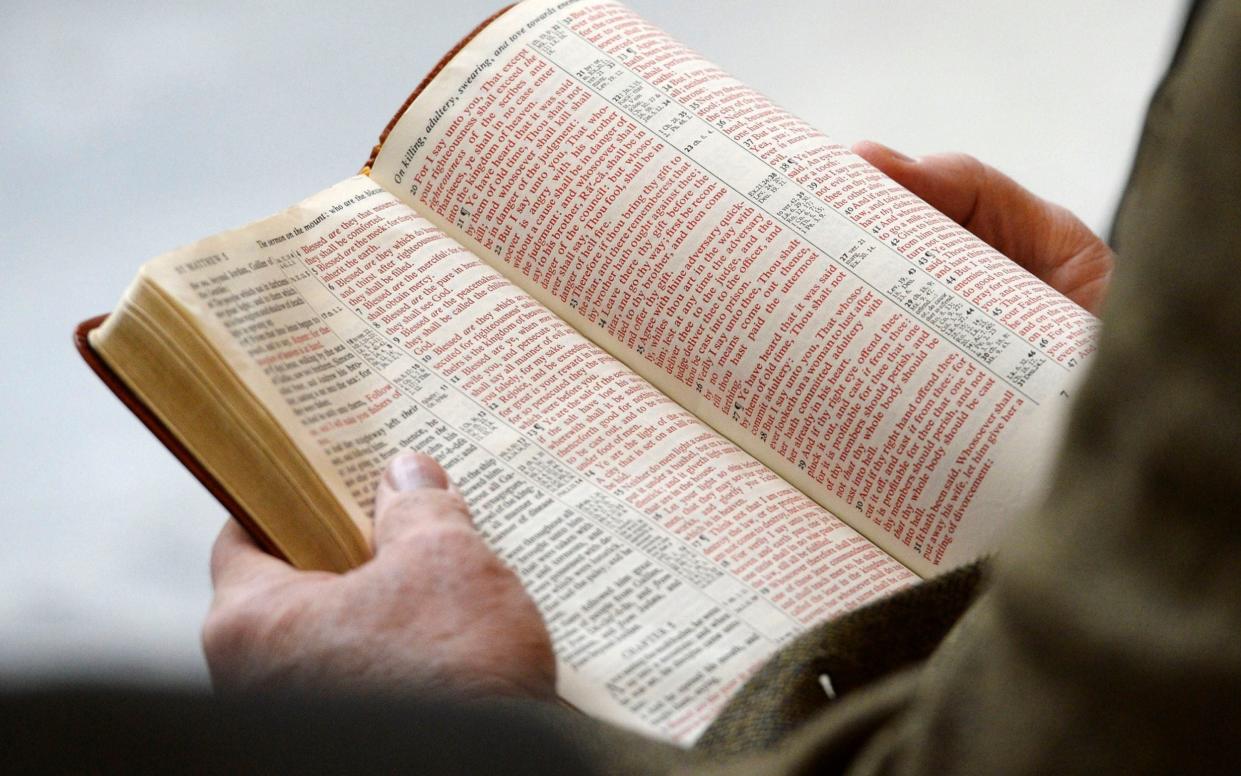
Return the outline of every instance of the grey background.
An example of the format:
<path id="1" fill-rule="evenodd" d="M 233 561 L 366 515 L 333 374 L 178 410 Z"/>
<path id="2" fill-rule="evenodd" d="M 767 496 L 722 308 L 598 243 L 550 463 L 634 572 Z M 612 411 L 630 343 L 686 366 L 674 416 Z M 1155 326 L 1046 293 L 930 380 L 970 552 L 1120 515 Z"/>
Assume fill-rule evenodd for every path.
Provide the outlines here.
<path id="1" fill-rule="evenodd" d="M 142 262 L 175 246 L 275 211 L 356 171 L 392 112 L 444 51 L 500 1 L 326 3 L 322 2 L 7 2 L 0 11 L 0 350 L 5 368 L 0 375 L 0 679 L 7 683 L 115 672 L 146 681 L 206 681 L 197 633 L 210 596 L 206 567 L 210 544 L 224 517 L 223 511 L 89 373 L 69 346 L 76 321 L 111 308 Z M 913 154 L 953 149 L 970 151 L 1106 231 L 1134 146 L 1144 106 L 1170 54 L 1183 12 L 1181 0 L 1043 0 L 1035 4 L 990 0 L 665 3 L 631 0 L 639 12 L 840 141 L 875 138 Z"/>

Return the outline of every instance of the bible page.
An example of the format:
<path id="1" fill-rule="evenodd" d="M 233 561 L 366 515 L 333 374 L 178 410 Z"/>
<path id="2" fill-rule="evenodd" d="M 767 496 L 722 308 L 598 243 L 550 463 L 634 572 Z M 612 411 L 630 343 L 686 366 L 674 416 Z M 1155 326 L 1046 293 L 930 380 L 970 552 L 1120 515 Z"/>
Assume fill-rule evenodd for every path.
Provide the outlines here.
<path id="1" fill-rule="evenodd" d="M 1040 494 L 1073 384 L 1095 348 L 1096 319 L 850 153 L 681 45 L 618 3 L 595 0 L 528 0 L 491 23 L 430 82 L 389 134 L 370 175 L 650 382 L 923 576 L 971 559 L 993 547 L 997 533 Z"/>
<path id="2" fill-rule="evenodd" d="M 402 449 L 422 450 L 440 460 L 464 495 L 485 538 L 521 576 L 549 626 L 558 656 L 562 697 L 590 713 L 679 742 L 691 742 L 737 687 L 778 647 L 813 623 L 916 581 L 912 573 L 590 342 L 369 179 L 357 176 L 244 230 L 211 238 L 156 261 L 144 269 L 193 318 L 252 393 L 262 401 L 363 530 L 367 531 L 376 479 L 387 460 Z"/>

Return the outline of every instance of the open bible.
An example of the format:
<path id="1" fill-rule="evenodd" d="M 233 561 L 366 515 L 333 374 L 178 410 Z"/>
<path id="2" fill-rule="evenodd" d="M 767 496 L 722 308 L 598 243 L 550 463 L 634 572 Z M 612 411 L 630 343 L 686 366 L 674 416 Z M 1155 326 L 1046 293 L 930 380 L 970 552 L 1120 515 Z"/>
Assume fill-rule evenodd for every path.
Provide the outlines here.
<path id="1" fill-rule="evenodd" d="M 480 529 L 537 600 L 557 645 L 562 697 L 590 713 L 682 743 L 693 740 L 729 696 L 773 651 L 810 625 L 986 552 L 1004 527 L 1040 493 L 1069 394 L 1095 346 L 1096 319 L 857 158 L 613 1 L 527 0 L 489 19 L 436 67 L 389 125 L 363 171 L 277 214 L 146 263 L 112 315 L 83 326 L 80 345 L 98 371 L 268 548 L 300 567 L 344 570 L 367 560 L 373 488 L 386 460 L 404 448 L 425 451 L 443 463 L 471 506 Z"/>

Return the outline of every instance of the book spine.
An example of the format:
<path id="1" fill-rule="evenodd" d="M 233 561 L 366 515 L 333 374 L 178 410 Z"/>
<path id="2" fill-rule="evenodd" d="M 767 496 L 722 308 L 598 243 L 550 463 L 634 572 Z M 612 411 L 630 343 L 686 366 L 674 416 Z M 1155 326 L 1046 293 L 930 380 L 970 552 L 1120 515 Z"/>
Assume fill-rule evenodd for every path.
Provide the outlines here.
<path id="1" fill-rule="evenodd" d="M 426 75 L 396 112 L 380 134 L 377 142 L 373 147 L 367 160 L 359 174 L 369 174 L 371 168 L 389 134 L 408 108 L 440 71 L 472 40 L 483 30 L 511 8 L 511 4 L 502 8 L 483 21 L 472 30 L 444 55 Z"/>

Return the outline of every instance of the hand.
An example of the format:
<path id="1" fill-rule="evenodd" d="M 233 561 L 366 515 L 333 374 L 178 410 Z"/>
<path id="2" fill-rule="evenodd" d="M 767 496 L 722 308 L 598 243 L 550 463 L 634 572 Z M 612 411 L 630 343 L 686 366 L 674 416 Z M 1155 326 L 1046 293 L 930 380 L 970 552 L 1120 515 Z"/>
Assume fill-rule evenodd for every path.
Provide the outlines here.
<path id="1" fill-rule="evenodd" d="M 211 562 L 215 597 L 203 628 L 204 650 L 213 681 L 219 689 L 330 689 L 346 691 L 397 691 L 430 687 L 473 695 L 494 694 L 552 697 L 556 667 L 548 632 L 536 607 L 518 579 L 487 546 L 472 525 L 469 509 L 434 459 L 408 452 L 393 459 L 378 486 L 374 530 L 375 557 L 347 574 L 299 571 L 262 551 L 236 521 L 226 524 L 215 545 Z"/>
<path id="2" fill-rule="evenodd" d="M 913 159 L 875 142 L 864 141 L 854 145 L 852 150 L 897 182 L 1093 314 L 1098 315 L 1108 290 L 1115 257 L 1108 246 L 1068 210 L 1038 197 L 998 171 L 965 154 L 939 154 Z"/>

